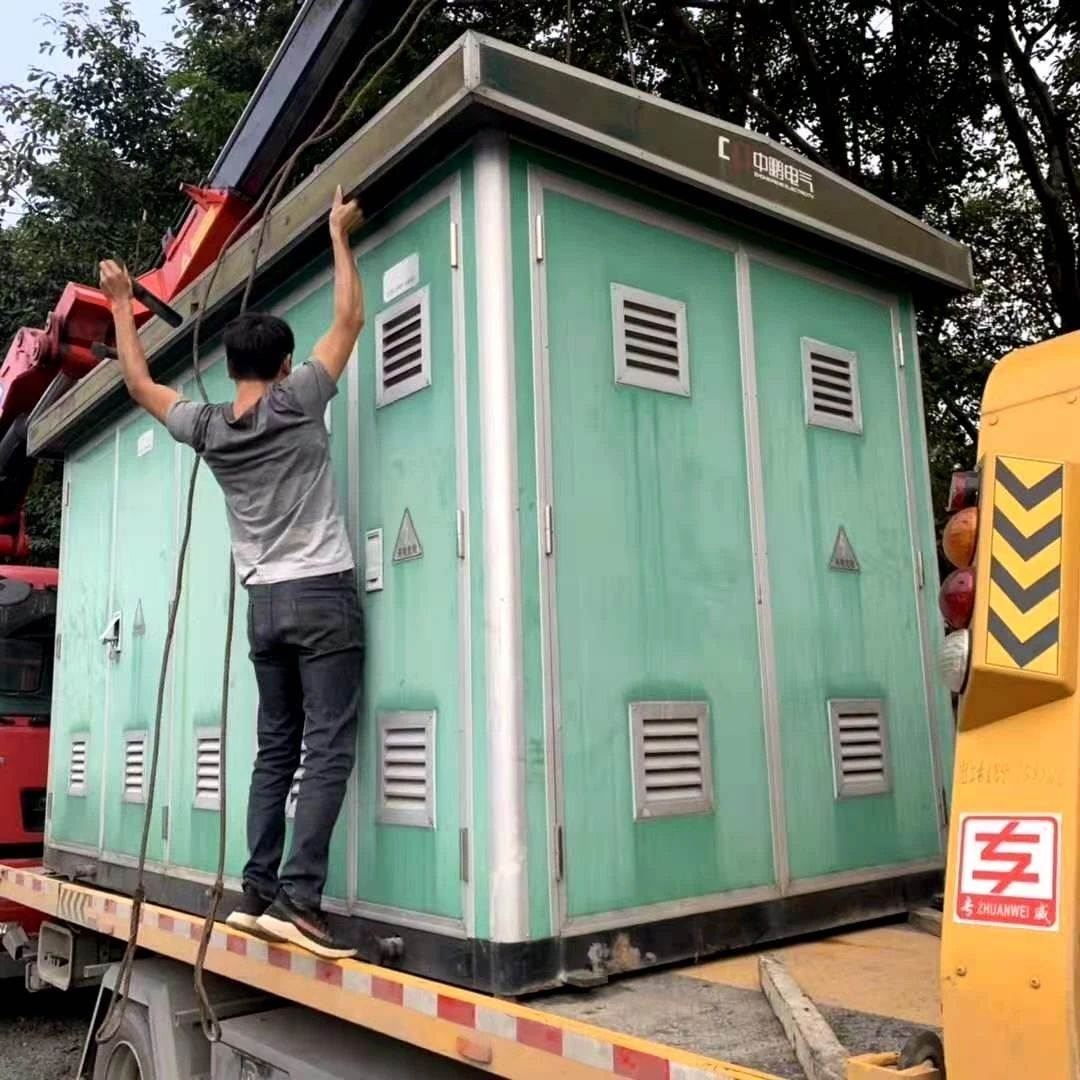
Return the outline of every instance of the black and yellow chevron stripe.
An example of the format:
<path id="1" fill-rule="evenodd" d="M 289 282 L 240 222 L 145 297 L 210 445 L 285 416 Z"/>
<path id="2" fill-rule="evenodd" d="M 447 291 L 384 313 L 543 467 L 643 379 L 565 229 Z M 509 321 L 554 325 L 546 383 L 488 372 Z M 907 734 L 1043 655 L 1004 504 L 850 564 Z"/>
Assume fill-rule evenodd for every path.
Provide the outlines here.
<path id="1" fill-rule="evenodd" d="M 1050 675 L 1058 675 L 1060 638 L 1063 463 L 999 456 L 995 467 L 986 662 L 991 665 Z"/>

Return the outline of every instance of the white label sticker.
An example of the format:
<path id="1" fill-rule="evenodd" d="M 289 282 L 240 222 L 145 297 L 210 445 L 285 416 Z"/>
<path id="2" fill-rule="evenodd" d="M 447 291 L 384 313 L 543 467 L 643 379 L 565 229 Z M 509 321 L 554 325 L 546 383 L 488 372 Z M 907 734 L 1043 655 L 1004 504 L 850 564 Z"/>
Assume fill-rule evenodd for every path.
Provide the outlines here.
<path id="1" fill-rule="evenodd" d="M 1021 815 L 1009 816 L 965 815 L 961 818 L 956 908 L 954 914 L 957 922 L 1051 931 L 1059 927 L 1061 815 Z"/>
<path id="2" fill-rule="evenodd" d="M 151 428 L 142 433 L 138 438 L 136 449 L 138 458 L 148 453 L 153 449 L 154 441 L 154 430 Z"/>
<path id="3" fill-rule="evenodd" d="M 383 529 L 375 529 L 365 533 L 365 591 L 370 592 L 383 590 Z"/>
<path id="4" fill-rule="evenodd" d="M 418 253 L 413 253 L 390 268 L 383 274 L 383 302 L 386 303 L 408 291 L 418 283 L 420 274 Z"/>

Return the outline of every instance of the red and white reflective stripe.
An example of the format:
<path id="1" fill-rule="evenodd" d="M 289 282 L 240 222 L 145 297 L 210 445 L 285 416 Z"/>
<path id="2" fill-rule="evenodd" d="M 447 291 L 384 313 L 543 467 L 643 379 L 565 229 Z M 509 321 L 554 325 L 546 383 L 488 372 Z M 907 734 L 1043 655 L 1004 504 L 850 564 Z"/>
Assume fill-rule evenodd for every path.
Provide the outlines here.
<path id="1" fill-rule="evenodd" d="M 537 1019 L 482 1005 L 442 991 L 414 985 L 367 971 L 358 962 L 325 962 L 292 947 L 275 945 L 219 926 L 212 933 L 210 949 L 217 949 L 332 986 L 353 994 L 369 997 L 492 1036 L 514 1042 L 618 1076 L 643 1080 L 724 1080 L 733 1074 L 671 1061 L 667 1057 L 619 1044 L 615 1032 L 611 1041 L 562 1027 L 557 1016 L 530 1009 Z M 186 916 L 158 911 L 155 917 L 158 930 L 191 939 L 200 937 L 202 922 Z"/>
<path id="2" fill-rule="evenodd" d="M 398 1007 L 431 1021 L 450 1023 L 462 1031 L 460 1042 L 483 1052 L 484 1037 L 510 1042 L 615 1076 L 643 1080 L 769 1080 L 766 1074 L 700 1057 L 664 1045 L 620 1037 L 618 1033 L 548 1013 L 355 961 L 326 962 L 291 946 L 272 944 L 219 924 L 212 930 L 207 959 L 208 969 L 240 959 L 314 982 L 328 989 Z M 0 865 L 0 886 L 14 878 L 15 887 L 42 894 L 43 909 L 51 896 L 56 915 L 123 938 L 127 936 L 131 900 L 108 896 L 93 888 L 71 885 L 34 873 L 15 872 Z M 142 916 L 141 934 L 154 931 L 177 939 L 177 947 L 169 947 L 159 939 L 139 942 L 147 947 L 190 962 L 193 945 L 202 937 L 203 919 L 145 904 Z M 252 981 L 265 983 L 267 972 L 248 971 Z M 462 1051 L 465 1060 L 479 1060 Z"/>

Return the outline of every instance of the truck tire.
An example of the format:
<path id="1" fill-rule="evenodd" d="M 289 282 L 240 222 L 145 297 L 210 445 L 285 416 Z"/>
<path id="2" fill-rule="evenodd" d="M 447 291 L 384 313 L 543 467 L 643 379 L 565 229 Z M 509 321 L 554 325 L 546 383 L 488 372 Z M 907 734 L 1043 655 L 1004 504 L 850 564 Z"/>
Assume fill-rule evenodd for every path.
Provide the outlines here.
<path id="1" fill-rule="evenodd" d="M 111 1039 L 97 1047 L 93 1076 L 93 1080 L 157 1080 L 157 1073 L 153 1059 L 151 1033 L 146 1009 L 142 1006 L 129 1002 L 116 1033 Z"/>

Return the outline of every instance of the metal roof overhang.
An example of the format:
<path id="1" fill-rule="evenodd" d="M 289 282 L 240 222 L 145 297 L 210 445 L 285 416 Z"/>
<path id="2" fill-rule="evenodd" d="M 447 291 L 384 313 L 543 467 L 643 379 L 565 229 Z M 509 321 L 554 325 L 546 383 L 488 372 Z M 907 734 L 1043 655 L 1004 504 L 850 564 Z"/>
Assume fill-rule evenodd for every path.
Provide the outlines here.
<path id="1" fill-rule="evenodd" d="M 327 249 L 321 232 L 336 184 L 362 195 L 369 219 L 374 219 L 403 190 L 482 127 L 502 126 L 513 134 L 639 182 L 710 211 L 816 251 L 835 255 L 936 291 L 964 291 L 973 285 L 968 248 L 842 179 L 757 134 L 498 41 L 469 33 L 444 52 L 342 147 L 271 211 L 261 253 L 255 295 L 266 296 Z M 29 453 L 59 456 L 128 405 L 118 366 L 107 361 L 95 369 L 30 425 Z M 251 265 L 255 237 L 248 235 L 226 253 L 207 304 L 202 335 L 208 341 L 235 312 Z M 144 327 L 142 338 L 155 378 L 168 379 L 190 365 L 192 319 L 175 330 L 155 318 Z M 193 314 L 202 298 L 205 274 L 176 299 L 175 306 L 186 315 Z"/>

